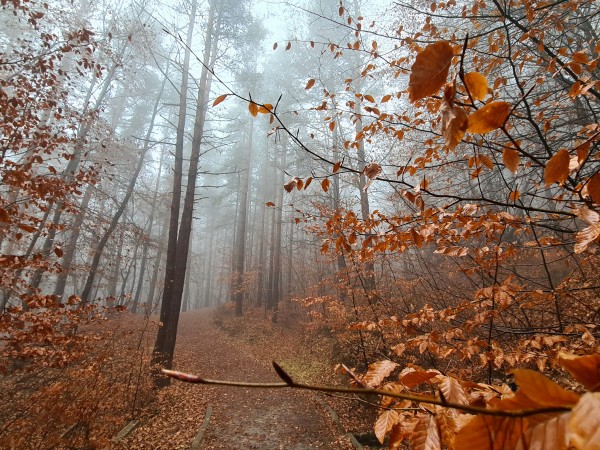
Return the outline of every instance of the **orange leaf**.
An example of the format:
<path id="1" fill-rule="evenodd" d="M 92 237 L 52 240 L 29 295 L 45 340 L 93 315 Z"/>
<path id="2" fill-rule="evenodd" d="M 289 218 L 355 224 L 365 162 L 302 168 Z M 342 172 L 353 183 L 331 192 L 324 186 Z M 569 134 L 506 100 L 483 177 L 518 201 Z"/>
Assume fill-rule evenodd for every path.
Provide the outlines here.
<path id="1" fill-rule="evenodd" d="M 312 182 L 313 178 L 311 177 L 310 177 L 306 179 L 304 187 L 304 190 L 306 190 Z"/>
<path id="2" fill-rule="evenodd" d="M 515 381 L 519 388 L 519 394 L 524 395 L 541 407 L 564 406 L 574 406 L 579 400 L 579 395 L 563 388 L 545 376 L 532 370 L 526 369 L 517 369 L 513 371 L 515 377 Z"/>
<path id="3" fill-rule="evenodd" d="M 439 387 L 444 396 L 445 399 L 449 402 L 457 404 L 467 405 L 469 402 L 463 388 L 459 382 L 455 379 L 449 376 L 444 376 L 439 384 Z"/>
<path id="4" fill-rule="evenodd" d="M 480 162 L 484 165 L 491 170 L 493 170 L 494 164 L 493 166 L 493 162 L 488 156 L 481 154 L 480 153 L 479 158 Z"/>
<path id="5" fill-rule="evenodd" d="M 576 449 L 585 450 L 600 450 L 600 393 L 587 393 L 582 396 L 580 401 L 572 411 L 568 426 L 568 440 Z"/>
<path id="6" fill-rule="evenodd" d="M 429 45 L 417 55 L 416 59 L 411 69 L 411 73 L 409 81 L 409 98 L 411 102 L 415 102 L 421 99 L 434 94 L 439 91 L 446 82 L 452 59 L 454 55 L 454 51 L 451 45 L 445 41 L 441 41 Z"/>
<path id="7" fill-rule="evenodd" d="M 569 171 L 570 155 L 566 149 L 561 149 L 553 155 L 547 163 L 544 173 L 545 183 L 547 187 L 556 182 L 560 185 L 568 179 Z"/>
<path id="8" fill-rule="evenodd" d="M 250 102 L 248 108 L 251 115 L 255 117 L 257 116 L 259 111 L 259 107 L 256 103 L 252 102 Z"/>
<path id="9" fill-rule="evenodd" d="M 513 448 L 521 438 L 523 432 L 527 429 L 528 421 L 522 418 L 514 418 L 490 416 L 479 415 L 470 420 L 467 424 L 460 429 L 455 440 L 455 450 L 472 450 L 476 449 L 497 450 L 503 450 Z"/>
<path id="10" fill-rule="evenodd" d="M 436 416 L 428 414 L 423 416 L 422 416 L 417 424 L 411 437 L 412 448 L 420 450 L 442 450 L 441 441 L 438 428 L 436 421 Z"/>
<path id="11" fill-rule="evenodd" d="M 397 411 L 393 410 L 386 410 L 381 413 L 376 422 L 374 428 L 374 432 L 380 443 L 384 443 L 386 433 L 391 430 L 394 425 L 400 421 L 400 417 Z"/>
<path id="12" fill-rule="evenodd" d="M 472 133 L 483 134 L 493 131 L 503 126 L 507 119 L 511 108 L 509 103 L 501 101 L 498 101 L 489 103 L 469 116 L 468 121 L 468 131 Z"/>
<path id="13" fill-rule="evenodd" d="M 274 203 L 270 201 L 271 202 L 267 202 L 266 205 L 268 207 L 274 207 L 275 205 Z"/>
<path id="14" fill-rule="evenodd" d="M 307 89 L 307 90 L 311 88 L 315 83 L 315 79 L 310 79 L 307 83 L 305 89 Z"/>
<path id="15" fill-rule="evenodd" d="M 573 60 L 578 63 L 583 64 L 588 64 L 589 62 L 589 57 L 585 52 L 581 51 L 580 52 L 574 53 L 573 56 Z"/>
<path id="16" fill-rule="evenodd" d="M 534 449 L 555 450 L 563 450 L 568 448 L 567 437 L 567 426 L 571 413 L 566 413 L 549 419 L 535 425 L 527 430 L 519 441 L 515 450 L 530 450 Z"/>
<path id="17" fill-rule="evenodd" d="M 399 377 L 399 381 L 403 384 L 410 389 L 440 374 L 436 371 L 429 371 L 417 370 L 410 368 L 408 368 L 403 370 Z"/>
<path id="18" fill-rule="evenodd" d="M 377 387 L 382 383 L 384 379 L 388 377 L 399 364 L 393 362 L 389 360 L 383 360 L 370 364 L 367 372 L 363 378 L 363 381 L 369 386 L 373 388 Z"/>
<path id="19" fill-rule="evenodd" d="M 216 106 L 225 100 L 229 95 L 230 94 L 225 94 L 216 98 L 212 105 L 213 107 Z"/>
<path id="20" fill-rule="evenodd" d="M 331 121 L 329 124 L 329 127 L 330 131 L 334 131 L 336 123 L 335 121 Z"/>
<path id="21" fill-rule="evenodd" d="M 268 114 L 272 112 L 272 108 L 274 107 L 270 104 L 265 104 L 260 106 L 259 107 L 258 112 L 262 114 Z"/>
<path id="22" fill-rule="evenodd" d="M 389 101 L 390 99 L 391 101 L 392 96 L 389 94 L 388 94 L 382 97 L 381 103 L 385 103 Z"/>
<path id="23" fill-rule="evenodd" d="M 327 178 L 323 180 L 322 179 L 321 184 L 322 188 L 324 192 L 327 192 L 329 188 L 330 184 L 329 178 L 328 180 Z"/>
<path id="24" fill-rule="evenodd" d="M 470 72 L 465 75 L 465 83 L 468 90 L 474 100 L 484 100 L 488 93 L 488 84 L 487 80 L 485 76 L 478 72 Z"/>
<path id="25" fill-rule="evenodd" d="M 341 161 L 339 161 L 335 163 L 333 167 L 333 173 L 334 173 L 338 172 L 341 166 Z"/>
<path id="26" fill-rule="evenodd" d="M 559 355 L 559 364 L 568 371 L 572 377 L 590 391 L 600 391 L 600 354 L 596 353 L 594 354 L 582 356 L 561 352 Z"/>
<path id="27" fill-rule="evenodd" d="M 517 170 L 520 163 L 520 157 L 518 151 L 514 149 L 509 148 L 505 148 L 503 152 L 502 159 L 503 157 L 503 162 L 508 169 L 514 174 Z"/>
<path id="28" fill-rule="evenodd" d="M 372 103 L 375 103 L 375 100 L 373 96 L 368 94 L 363 97 L 363 98 L 368 101 Z"/>
<path id="29" fill-rule="evenodd" d="M 589 180 L 587 186 L 588 192 L 592 201 L 596 204 L 600 204 L 600 172 L 595 173 Z"/>

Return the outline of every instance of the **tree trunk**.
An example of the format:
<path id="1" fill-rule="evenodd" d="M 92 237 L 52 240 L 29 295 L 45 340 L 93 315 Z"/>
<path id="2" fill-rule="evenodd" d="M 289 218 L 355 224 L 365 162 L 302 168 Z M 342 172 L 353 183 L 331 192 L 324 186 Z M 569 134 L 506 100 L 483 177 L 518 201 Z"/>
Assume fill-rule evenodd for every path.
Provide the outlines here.
<path id="1" fill-rule="evenodd" d="M 236 246 L 234 266 L 234 271 L 232 279 L 232 285 L 233 297 L 235 304 L 235 310 L 236 316 L 242 316 L 243 312 L 244 286 L 244 268 L 246 244 L 246 228 L 247 222 L 250 172 L 252 155 L 253 123 L 250 119 L 247 146 L 247 150 L 243 158 L 243 164 L 238 194 L 239 202 L 239 211 L 236 231 Z"/>
<path id="2" fill-rule="evenodd" d="M 177 232 L 177 215 L 172 214 L 179 209 L 172 206 L 172 212 L 170 225 L 167 264 L 163 297 L 161 309 L 161 321 L 164 325 L 159 328 L 153 354 L 153 363 L 168 369 L 172 367 L 177 330 L 180 312 L 193 218 L 196 184 L 200 153 L 200 146 L 202 141 L 206 116 L 208 96 L 212 79 L 207 69 L 212 63 L 215 57 L 218 40 L 218 33 L 213 34 L 214 26 L 219 27 L 219 23 L 215 23 L 215 5 L 218 3 L 213 1 L 210 6 L 203 59 L 203 66 L 200 79 L 192 141 L 192 148 L 188 173 L 186 192 L 179 231 Z M 170 383 L 170 378 L 162 376 L 155 376 L 154 381 L 156 387 L 164 387 Z M 175 173 L 175 182 L 181 184 L 181 174 Z M 188 89 L 182 87 L 180 95 L 184 97 Z M 178 139 L 181 131 L 181 140 L 185 131 L 183 126 L 178 132 Z M 192 20 L 195 16 L 196 2 L 194 2 Z M 192 22 L 187 35 L 191 39 Z M 178 202 L 174 193 L 173 205 Z M 187 65 L 183 73 L 187 73 Z M 175 226 L 175 231 L 170 229 Z M 175 241 L 171 238 L 175 235 Z"/>

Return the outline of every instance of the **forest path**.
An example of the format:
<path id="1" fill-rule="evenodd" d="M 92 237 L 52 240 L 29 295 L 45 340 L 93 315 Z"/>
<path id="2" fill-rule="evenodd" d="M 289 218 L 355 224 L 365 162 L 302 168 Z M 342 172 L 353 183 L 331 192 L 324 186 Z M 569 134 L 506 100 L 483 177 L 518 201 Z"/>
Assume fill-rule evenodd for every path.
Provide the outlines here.
<path id="1" fill-rule="evenodd" d="M 174 381 L 170 387 L 162 390 L 152 416 L 143 421 L 141 426 L 133 432 L 129 438 L 120 443 L 119 448 L 189 448 L 202 422 L 209 405 L 213 411 L 199 449 L 288 449 L 295 450 L 316 448 L 327 449 L 347 448 L 343 443 L 338 442 L 327 414 L 315 400 L 313 394 L 285 389 L 254 389 L 195 385 Z M 273 382 L 281 381 L 271 368 L 271 357 L 279 351 L 276 339 L 266 343 L 260 342 L 260 357 L 256 357 L 257 349 L 241 339 L 232 337 L 215 325 L 214 310 L 202 310 L 183 314 L 180 321 L 174 369 L 214 379 Z"/>

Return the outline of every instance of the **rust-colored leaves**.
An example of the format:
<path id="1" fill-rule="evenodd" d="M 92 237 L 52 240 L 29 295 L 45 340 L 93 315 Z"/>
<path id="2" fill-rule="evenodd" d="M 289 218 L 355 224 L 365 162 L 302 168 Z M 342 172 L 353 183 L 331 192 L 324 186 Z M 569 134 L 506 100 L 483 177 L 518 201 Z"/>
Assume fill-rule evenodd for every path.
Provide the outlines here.
<path id="1" fill-rule="evenodd" d="M 600 172 L 595 173 L 589 180 L 587 186 L 588 193 L 593 202 L 600 205 Z"/>
<path id="2" fill-rule="evenodd" d="M 441 41 L 429 45 L 417 55 L 416 59 L 411 69 L 411 73 L 409 81 L 409 98 L 411 102 L 415 102 L 421 99 L 434 94 L 438 92 L 446 82 L 454 53 L 453 47 L 447 41 Z"/>
<path id="3" fill-rule="evenodd" d="M 489 103 L 469 116 L 468 125 L 468 132 L 476 134 L 484 134 L 495 130 L 503 126 L 509 115 L 511 107 L 509 103 L 502 101 L 498 101 Z"/>
<path id="4" fill-rule="evenodd" d="M 600 354 L 595 354 L 580 356 L 561 352 L 559 355 L 559 364 L 568 371 L 574 379 L 583 385 L 587 390 L 596 392 L 600 391 Z"/>
<path id="5" fill-rule="evenodd" d="M 546 165 L 544 176 L 546 186 L 549 186 L 554 183 L 561 185 L 565 182 L 569 174 L 570 155 L 566 149 L 561 149 L 550 158 Z"/>
<path id="6" fill-rule="evenodd" d="M 505 165 L 512 173 L 516 173 L 517 170 L 520 163 L 520 157 L 518 151 L 510 148 L 506 148 L 503 152 L 502 158 Z"/>
<path id="7" fill-rule="evenodd" d="M 213 107 L 216 106 L 225 100 L 228 96 L 228 94 L 224 94 L 218 97 L 217 97 L 213 103 Z"/>
<path id="8" fill-rule="evenodd" d="M 249 111 L 252 116 L 255 117 L 258 115 L 259 111 L 259 107 L 256 103 L 252 102 L 250 102 L 248 106 Z"/>
<path id="9" fill-rule="evenodd" d="M 453 150 L 461 141 L 467 131 L 468 123 L 468 117 L 463 108 L 456 106 L 450 107 L 447 102 L 444 102 L 444 106 L 441 112 L 441 130 L 444 137 L 446 146 L 449 150 Z"/>
<path id="10" fill-rule="evenodd" d="M 464 80 L 469 93 L 474 100 L 483 100 L 486 98 L 488 91 L 488 85 L 487 78 L 479 72 L 470 72 L 465 75 Z"/>

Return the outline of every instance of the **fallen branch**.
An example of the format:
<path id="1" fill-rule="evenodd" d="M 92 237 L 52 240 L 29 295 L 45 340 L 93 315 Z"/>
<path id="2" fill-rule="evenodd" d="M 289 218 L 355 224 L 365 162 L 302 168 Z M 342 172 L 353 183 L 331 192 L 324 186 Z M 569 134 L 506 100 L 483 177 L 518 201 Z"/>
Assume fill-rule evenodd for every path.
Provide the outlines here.
<path id="1" fill-rule="evenodd" d="M 493 409 L 453 403 L 445 400 L 427 396 L 405 394 L 370 388 L 353 388 L 313 385 L 295 382 L 289 374 L 274 361 L 273 366 L 277 374 L 283 381 L 279 383 L 258 383 L 207 379 L 195 375 L 177 371 L 162 369 L 162 373 L 181 381 L 198 384 L 229 386 L 236 387 L 269 389 L 280 388 L 291 388 L 331 393 L 347 393 L 361 395 L 379 395 L 425 404 L 435 405 L 458 410 L 468 414 L 517 418 L 518 417 L 527 417 L 540 414 L 547 414 L 567 412 L 573 409 L 568 406 L 560 406 L 540 408 L 508 410 Z"/>

